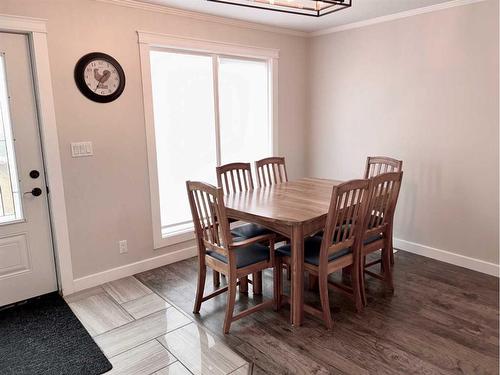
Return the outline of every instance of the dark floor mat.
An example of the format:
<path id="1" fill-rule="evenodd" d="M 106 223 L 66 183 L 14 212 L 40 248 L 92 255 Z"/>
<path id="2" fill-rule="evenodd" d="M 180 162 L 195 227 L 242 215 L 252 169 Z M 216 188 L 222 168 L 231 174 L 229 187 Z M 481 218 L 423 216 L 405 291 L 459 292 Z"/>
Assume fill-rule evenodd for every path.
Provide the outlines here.
<path id="1" fill-rule="evenodd" d="M 23 304 L 0 311 L 0 374 L 4 375 L 11 374 L 28 374 L 73 375 L 77 374 L 96 375 L 103 374 L 112 368 L 111 364 L 68 306 L 58 293 L 51 293 L 31 300 Z"/>

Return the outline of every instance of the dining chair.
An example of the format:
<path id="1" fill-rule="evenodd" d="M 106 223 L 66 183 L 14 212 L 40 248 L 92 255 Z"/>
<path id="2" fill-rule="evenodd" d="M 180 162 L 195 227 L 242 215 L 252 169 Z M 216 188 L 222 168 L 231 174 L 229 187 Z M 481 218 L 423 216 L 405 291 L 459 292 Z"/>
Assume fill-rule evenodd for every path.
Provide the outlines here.
<path id="1" fill-rule="evenodd" d="M 270 157 L 259 160 L 255 162 L 255 166 L 257 174 L 257 183 L 258 187 L 262 187 L 287 182 L 288 178 L 286 169 L 285 158 L 283 157 Z"/>
<path id="2" fill-rule="evenodd" d="M 223 189 L 201 182 L 186 181 L 189 202 L 195 229 L 198 251 L 199 270 L 196 296 L 193 313 L 198 314 L 202 303 L 224 292 L 228 292 L 226 311 L 223 329 L 224 334 L 228 333 L 232 322 L 252 313 L 269 306 L 275 305 L 275 295 L 272 300 L 266 300 L 235 315 L 234 309 L 238 280 L 255 272 L 274 267 L 275 261 L 275 252 L 274 248 L 275 238 L 274 233 L 245 239 L 233 238 L 230 232 L 230 227 L 224 203 Z M 207 267 L 225 275 L 228 280 L 228 285 L 218 289 L 208 295 L 204 295 L 204 291 Z M 262 244 L 268 242 L 268 247 Z"/>
<path id="3" fill-rule="evenodd" d="M 284 157 L 268 157 L 255 162 L 255 167 L 257 175 L 257 183 L 258 187 L 262 187 L 269 186 L 282 183 L 288 181 L 285 159 Z M 291 269 L 289 265 L 283 263 L 283 266 L 286 271 L 287 279 L 290 280 L 291 278 Z M 277 242 L 288 241 L 288 239 L 282 236 L 278 236 Z"/>
<path id="4" fill-rule="evenodd" d="M 232 193 L 242 192 L 254 189 L 251 167 L 250 163 L 236 162 L 238 163 L 231 163 L 216 167 L 217 180 L 219 188 L 222 188 L 225 195 Z M 241 224 L 230 230 L 233 236 L 244 238 L 250 238 L 271 233 L 273 232 L 264 227 L 251 223 L 239 223 Z M 258 272 L 252 275 L 252 285 L 253 293 L 258 295 L 262 293 L 262 273 Z M 248 281 L 246 277 L 240 280 L 240 292 L 246 293 L 248 290 Z M 213 274 L 214 286 L 220 285 L 220 275 L 215 271 Z"/>
<path id="5" fill-rule="evenodd" d="M 377 176 L 383 173 L 393 172 L 397 172 L 402 171 L 403 161 L 388 157 L 380 156 L 369 156 L 367 158 L 364 178 L 369 178 Z"/>
<path id="6" fill-rule="evenodd" d="M 361 291 L 360 276 L 362 270 L 361 263 L 361 242 L 363 231 L 363 225 L 366 215 L 369 186 L 369 179 L 349 181 L 334 187 L 332 193 L 323 237 L 315 236 L 306 238 L 304 242 L 304 267 L 306 271 L 318 278 L 321 311 L 304 303 L 304 311 L 322 319 L 329 330 L 333 326 L 329 302 L 328 287 L 332 286 L 337 290 L 344 293 L 354 301 L 357 311 L 362 311 L 363 303 Z M 345 267 L 352 267 L 352 281 L 351 286 L 337 283 L 328 279 L 328 275 Z M 279 270 L 282 263 L 290 264 L 291 252 L 290 244 L 277 248 L 276 264 L 275 268 Z M 283 296 L 281 275 L 277 272 L 273 272 L 276 278 L 274 282 L 277 309 L 281 306 Z"/>
<path id="7" fill-rule="evenodd" d="M 254 188 L 250 162 L 249 163 L 236 162 L 223 165 L 216 167 L 217 180 L 219 187 L 223 189 L 224 194 L 227 194 L 251 190 Z"/>
<path id="8" fill-rule="evenodd" d="M 388 157 L 382 156 L 371 156 L 367 157 L 364 178 L 369 178 L 377 176 L 383 173 L 394 172 L 398 172 L 402 171 L 403 161 Z M 390 264 L 393 265 L 394 263 L 394 254 L 392 240 L 391 238 L 391 249 Z M 381 263 L 381 257 L 378 262 Z"/>
<path id="9" fill-rule="evenodd" d="M 390 263 L 390 256 L 392 252 L 393 220 L 403 174 L 403 171 L 397 172 L 383 173 L 370 179 L 370 184 L 368 209 L 363 226 L 363 241 L 362 246 L 363 270 L 361 277 L 363 302 L 365 306 L 367 302 L 365 290 L 364 274 L 367 274 L 384 282 L 392 292 L 394 288 L 392 267 Z M 382 266 L 379 274 L 368 269 L 381 261 L 379 259 L 366 263 L 366 257 L 370 254 L 381 249 L 381 258 Z"/>

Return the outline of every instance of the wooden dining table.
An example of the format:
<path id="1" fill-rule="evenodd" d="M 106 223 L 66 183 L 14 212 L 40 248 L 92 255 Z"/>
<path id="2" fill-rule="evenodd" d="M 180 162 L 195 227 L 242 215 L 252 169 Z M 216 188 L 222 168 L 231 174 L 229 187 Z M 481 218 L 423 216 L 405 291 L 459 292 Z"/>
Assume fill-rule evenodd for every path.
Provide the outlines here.
<path id="1" fill-rule="evenodd" d="M 342 181 L 313 178 L 303 178 L 297 180 L 226 195 L 225 202 L 227 213 L 230 218 L 258 224 L 268 228 L 290 239 L 291 251 L 291 290 L 289 298 L 291 313 L 291 323 L 295 326 L 299 326 L 303 323 L 304 287 L 304 238 L 324 228 L 333 186 L 340 184 Z"/>

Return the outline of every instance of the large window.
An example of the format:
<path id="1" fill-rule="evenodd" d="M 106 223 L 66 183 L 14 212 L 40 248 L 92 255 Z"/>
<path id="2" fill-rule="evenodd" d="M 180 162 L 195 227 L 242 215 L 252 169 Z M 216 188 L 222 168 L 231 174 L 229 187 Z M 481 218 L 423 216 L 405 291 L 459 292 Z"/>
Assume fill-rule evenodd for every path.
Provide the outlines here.
<path id="1" fill-rule="evenodd" d="M 156 165 L 161 233 L 161 239 L 171 239 L 162 245 L 184 240 L 192 236 L 191 216 L 185 185 L 185 180 L 198 180 L 216 184 L 215 166 L 238 161 L 251 162 L 272 155 L 271 76 L 271 60 L 209 53 L 189 52 L 169 49 L 151 48 L 149 54 Z"/>

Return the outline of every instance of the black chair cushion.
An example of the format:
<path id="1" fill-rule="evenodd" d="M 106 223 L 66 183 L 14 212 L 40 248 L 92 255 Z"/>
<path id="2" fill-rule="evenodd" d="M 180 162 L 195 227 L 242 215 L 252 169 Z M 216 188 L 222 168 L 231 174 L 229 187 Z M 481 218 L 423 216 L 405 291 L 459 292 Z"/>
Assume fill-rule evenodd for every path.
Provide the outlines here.
<path id="1" fill-rule="evenodd" d="M 319 257 L 322 239 L 320 236 L 308 237 L 304 242 L 304 261 L 309 264 L 319 266 Z M 333 254 L 329 256 L 329 262 L 336 260 L 350 253 L 351 253 L 351 248 L 346 248 L 338 251 Z M 277 249 L 278 255 L 291 257 L 291 246 L 288 244 Z"/>
<path id="2" fill-rule="evenodd" d="M 367 245 L 378 240 L 382 238 L 382 235 L 381 235 L 375 234 L 377 235 L 374 235 L 370 237 L 364 241 L 364 245 Z"/>
<path id="3" fill-rule="evenodd" d="M 236 268 L 242 268 L 263 261 L 269 261 L 269 247 L 256 243 L 247 246 L 235 249 L 234 251 L 236 255 Z M 228 262 L 226 257 L 214 251 L 208 250 L 206 254 L 227 264 Z"/>
<path id="4" fill-rule="evenodd" d="M 232 235 L 234 236 L 246 238 L 250 238 L 258 236 L 272 233 L 273 232 L 264 227 L 254 224 L 248 223 L 250 224 L 245 224 L 237 227 L 231 230 Z"/>
<path id="5" fill-rule="evenodd" d="M 307 238 L 304 242 L 304 262 L 314 265 L 319 266 L 319 257 L 322 239 L 320 235 Z M 351 248 L 346 248 L 338 251 L 330 255 L 328 262 L 336 260 L 350 253 L 351 253 Z M 291 246 L 288 244 L 277 249 L 278 254 L 284 256 L 291 257 Z M 378 235 L 374 235 L 365 241 L 364 245 L 374 242 L 382 237 Z"/>
<path id="6" fill-rule="evenodd" d="M 368 238 L 368 239 L 364 241 L 364 245 L 367 245 L 378 240 L 382 238 L 382 236 L 380 235 L 374 235 Z M 322 237 L 324 233 L 325 232 L 321 231 L 317 233 L 314 236 L 323 238 Z"/>

